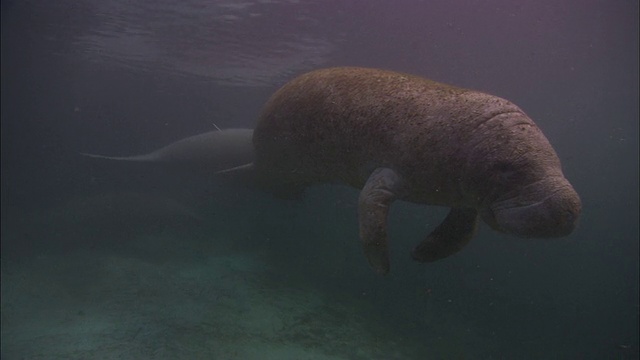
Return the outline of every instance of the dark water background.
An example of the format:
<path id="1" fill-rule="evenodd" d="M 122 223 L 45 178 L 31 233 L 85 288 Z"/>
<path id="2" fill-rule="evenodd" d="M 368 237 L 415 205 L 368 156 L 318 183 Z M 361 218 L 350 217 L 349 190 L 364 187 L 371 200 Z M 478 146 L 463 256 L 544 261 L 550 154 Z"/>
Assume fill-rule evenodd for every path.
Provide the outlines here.
<path id="1" fill-rule="evenodd" d="M 197 202 L 206 215 L 206 230 L 226 231 L 231 238 L 236 228 L 251 226 L 254 235 L 242 245 L 249 249 L 264 248 L 281 272 L 295 274 L 283 280 L 294 286 L 308 286 L 336 296 L 364 299 L 371 316 L 414 345 L 420 358 L 454 358 L 422 346 L 439 331 L 446 336 L 464 330 L 448 329 L 445 313 L 463 320 L 485 339 L 482 343 L 465 343 L 463 334 L 455 338 L 467 349 L 463 358 L 626 359 L 638 358 L 638 2 L 624 0 L 546 1 L 468 0 L 446 1 L 170 1 L 166 0 L 2 1 L 2 253 L 4 285 L 10 266 L 57 247 L 34 239 L 30 216 L 75 199 L 119 190 L 168 193 Z M 411 262 L 407 251 L 440 221 L 445 210 L 398 203 L 391 213 L 392 272 L 388 278 L 375 277 L 358 251 L 355 209 L 356 190 L 339 187 L 313 188 L 302 204 L 276 201 L 264 195 L 161 169 L 99 163 L 78 157 L 80 151 L 118 155 L 140 154 L 178 139 L 219 128 L 252 127 L 262 105 L 274 90 L 297 74 L 320 67 L 341 65 L 371 66 L 412 73 L 440 81 L 492 93 L 515 102 L 538 123 L 558 152 L 566 175 L 581 196 L 584 210 L 579 228 L 567 239 L 547 241 L 518 239 L 494 233 L 485 226 L 465 250 L 451 258 L 427 266 Z M 3 359 L 11 347 L 3 340 Z M 3 325 L 3 338 L 13 329 Z"/>

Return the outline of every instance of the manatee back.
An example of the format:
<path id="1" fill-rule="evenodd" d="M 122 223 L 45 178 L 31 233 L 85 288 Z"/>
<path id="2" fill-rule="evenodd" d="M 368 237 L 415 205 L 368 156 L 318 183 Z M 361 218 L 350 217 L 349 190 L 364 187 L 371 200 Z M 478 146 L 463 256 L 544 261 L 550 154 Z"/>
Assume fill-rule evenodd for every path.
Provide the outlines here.
<path id="1" fill-rule="evenodd" d="M 392 156 L 388 153 L 393 150 L 393 137 L 404 118 L 420 115 L 411 113 L 411 107 L 401 102 L 410 102 L 411 98 L 405 94 L 409 91 L 424 92 L 427 88 L 436 84 L 421 79 L 417 81 L 412 76 L 378 70 L 355 68 L 333 68 L 320 70 L 302 75 L 286 84 L 272 96 L 265 106 L 254 133 L 253 141 L 256 154 L 256 167 L 263 172 L 282 179 L 308 180 L 315 182 L 342 180 L 346 177 L 356 177 L 363 166 L 373 166 L 372 162 L 381 162 Z"/>
<path id="2" fill-rule="evenodd" d="M 266 177 L 285 183 L 342 182 L 360 188 L 371 171 L 380 166 L 390 167 L 397 171 L 408 181 L 420 185 L 412 187 L 424 192 L 425 202 L 445 202 L 433 198 L 434 193 L 449 195 L 455 192 L 451 180 L 463 176 L 460 164 L 461 150 L 473 135 L 474 124 L 496 113 L 520 110 L 508 101 L 489 95 L 439 83 L 418 77 L 384 70 L 357 68 L 330 68 L 307 73 L 289 82 L 274 94 L 266 104 L 253 135 L 256 169 Z"/>

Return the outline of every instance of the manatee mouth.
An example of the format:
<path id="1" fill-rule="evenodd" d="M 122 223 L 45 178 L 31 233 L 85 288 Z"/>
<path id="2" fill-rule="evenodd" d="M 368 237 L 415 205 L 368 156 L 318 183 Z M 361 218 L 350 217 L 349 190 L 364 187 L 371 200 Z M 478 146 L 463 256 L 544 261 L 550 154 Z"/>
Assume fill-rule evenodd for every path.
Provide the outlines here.
<path id="1" fill-rule="evenodd" d="M 542 195 L 539 190 L 540 184 L 524 191 L 516 196 L 494 202 L 483 214 L 483 218 L 493 229 L 522 237 L 531 237 L 542 238 L 561 237 L 569 235 L 576 228 L 581 210 L 581 203 L 578 195 L 566 180 L 551 192 L 547 191 Z"/>

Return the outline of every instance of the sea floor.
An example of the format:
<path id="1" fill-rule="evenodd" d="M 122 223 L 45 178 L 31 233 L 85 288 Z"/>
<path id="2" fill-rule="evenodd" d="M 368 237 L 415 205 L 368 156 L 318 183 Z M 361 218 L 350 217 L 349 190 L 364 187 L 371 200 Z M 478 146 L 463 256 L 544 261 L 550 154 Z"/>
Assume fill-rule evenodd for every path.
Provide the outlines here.
<path id="1" fill-rule="evenodd" d="M 3 261 L 2 282 L 2 359 L 330 359 L 401 359 L 414 358 L 399 338 L 385 328 L 384 324 L 371 321 L 353 299 L 339 298 L 309 287 L 290 287 L 281 279 L 287 276 L 273 271 L 259 254 L 215 248 L 209 244 L 199 247 L 169 246 L 189 241 L 172 235 L 157 234 L 138 237 L 139 250 L 151 245 L 167 249 L 167 253 L 156 252 L 151 256 L 142 256 L 130 251 L 122 252 L 85 248 L 63 253 L 42 254 L 18 261 Z"/>
<path id="2" fill-rule="evenodd" d="M 601 358 L 572 337 L 555 328 L 559 314 L 552 308 L 521 301 L 536 295 L 518 282 L 508 282 L 510 274 L 484 270 L 473 264 L 451 262 L 433 266 L 425 276 L 415 275 L 423 266 L 397 256 L 392 273 L 383 279 L 369 270 L 359 248 L 353 209 L 336 207 L 334 211 L 315 211 L 318 201 L 290 207 L 231 206 L 216 208 L 201 216 L 171 202 L 127 194 L 117 197 L 101 197 L 53 209 L 37 216 L 6 218 L 2 221 L 1 326 L 1 360 L 43 359 L 156 359 L 287 360 L 500 359 Z M 608 345 L 598 354 L 615 354 L 612 358 L 637 359 L 637 350 Z"/>

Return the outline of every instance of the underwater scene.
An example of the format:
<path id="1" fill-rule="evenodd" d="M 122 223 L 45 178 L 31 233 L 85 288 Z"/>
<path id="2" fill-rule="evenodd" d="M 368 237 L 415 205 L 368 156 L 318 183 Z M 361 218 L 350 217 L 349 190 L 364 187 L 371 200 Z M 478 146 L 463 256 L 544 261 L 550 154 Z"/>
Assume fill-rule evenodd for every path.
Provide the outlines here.
<path id="1" fill-rule="evenodd" d="M 222 360 L 639 359 L 639 161 L 638 2 L 618 0 L 551 1 L 213 0 L 10 0 L 1 2 L 1 359 L 218 359 Z"/>

